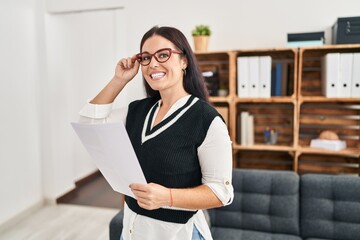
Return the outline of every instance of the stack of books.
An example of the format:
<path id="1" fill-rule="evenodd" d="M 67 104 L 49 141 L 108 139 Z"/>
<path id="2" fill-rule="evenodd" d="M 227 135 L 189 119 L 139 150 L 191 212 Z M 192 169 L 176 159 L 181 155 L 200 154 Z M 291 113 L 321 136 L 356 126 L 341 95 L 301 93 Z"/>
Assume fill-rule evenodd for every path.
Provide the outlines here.
<path id="1" fill-rule="evenodd" d="M 288 33 L 287 38 L 287 46 L 290 47 L 296 47 L 315 46 L 319 46 L 324 45 L 325 41 L 324 34 L 324 32 L 310 32 L 306 33 Z"/>

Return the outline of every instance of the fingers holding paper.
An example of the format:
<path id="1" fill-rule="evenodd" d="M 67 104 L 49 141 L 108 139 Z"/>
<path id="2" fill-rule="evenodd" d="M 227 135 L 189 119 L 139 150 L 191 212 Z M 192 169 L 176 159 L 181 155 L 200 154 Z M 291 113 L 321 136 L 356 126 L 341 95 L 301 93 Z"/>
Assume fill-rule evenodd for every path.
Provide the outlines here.
<path id="1" fill-rule="evenodd" d="M 170 191 L 169 189 L 158 184 L 152 183 L 148 183 L 150 184 L 131 184 L 130 186 L 131 190 L 135 196 L 140 207 L 141 207 L 148 210 L 152 210 L 157 209 L 164 206 L 169 206 L 170 204 Z"/>

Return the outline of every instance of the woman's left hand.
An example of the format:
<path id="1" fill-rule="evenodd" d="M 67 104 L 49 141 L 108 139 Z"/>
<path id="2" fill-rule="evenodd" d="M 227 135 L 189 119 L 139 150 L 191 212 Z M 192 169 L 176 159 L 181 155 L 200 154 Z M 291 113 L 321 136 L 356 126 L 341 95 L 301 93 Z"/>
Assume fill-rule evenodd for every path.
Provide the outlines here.
<path id="1" fill-rule="evenodd" d="M 152 210 L 157 209 L 164 206 L 169 206 L 171 201 L 170 198 L 170 189 L 169 189 L 158 184 L 152 183 L 148 183 L 150 184 L 131 184 L 130 187 L 135 196 L 140 207 L 141 207 L 148 210 Z"/>

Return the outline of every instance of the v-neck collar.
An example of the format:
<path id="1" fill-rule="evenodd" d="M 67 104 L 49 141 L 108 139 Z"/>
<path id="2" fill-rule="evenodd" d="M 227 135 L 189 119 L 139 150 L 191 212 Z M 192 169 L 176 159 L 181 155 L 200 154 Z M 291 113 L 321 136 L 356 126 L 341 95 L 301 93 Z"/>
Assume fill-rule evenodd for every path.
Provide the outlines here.
<path id="1" fill-rule="evenodd" d="M 160 105 L 160 100 L 151 108 L 146 117 L 143 128 L 142 133 L 142 143 L 156 136 L 165 130 L 173 124 L 198 100 L 199 99 L 195 97 L 191 95 L 189 95 L 187 100 L 185 104 L 179 107 L 175 111 L 165 118 L 155 126 L 151 128 L 153 121 L 154 123 L 155 114 Z"/>

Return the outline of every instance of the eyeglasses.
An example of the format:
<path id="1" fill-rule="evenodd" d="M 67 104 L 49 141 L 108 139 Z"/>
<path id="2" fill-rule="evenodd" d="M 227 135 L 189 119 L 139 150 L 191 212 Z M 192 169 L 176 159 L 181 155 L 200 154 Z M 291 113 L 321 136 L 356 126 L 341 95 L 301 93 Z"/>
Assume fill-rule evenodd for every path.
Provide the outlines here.
<path id="1" fill-rule="evenodd" d="M 142 66 L 146 66 L 150 64 L 152 57 L 154 57 L 159 63 L 163 63 L 169 60 L 171 56 L 172 53 L 177 54 L 183 54 L 182 52 L 174 50 L 170 48 L 164 48 L 157 51 L 153 54 L 151 54 L 147 52 L 143 52 L 136 55 L 136 59 Z"/>

